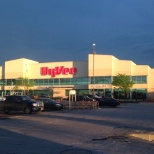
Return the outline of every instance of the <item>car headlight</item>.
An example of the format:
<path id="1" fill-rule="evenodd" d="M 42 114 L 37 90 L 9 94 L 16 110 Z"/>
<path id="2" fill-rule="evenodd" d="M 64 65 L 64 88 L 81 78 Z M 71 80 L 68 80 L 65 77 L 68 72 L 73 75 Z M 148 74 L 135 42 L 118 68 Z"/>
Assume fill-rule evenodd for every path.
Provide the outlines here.
<path id="1" fill-rule="evenodd" d="M 56 104 L 57 108 L 58 107 L 62 106 L 60 104 Z"/>
<path id="2" fill-rule="evenodd" d="M 36 103 L 31 104 L 34 106 L 38 106 L 38 104 Z"/>

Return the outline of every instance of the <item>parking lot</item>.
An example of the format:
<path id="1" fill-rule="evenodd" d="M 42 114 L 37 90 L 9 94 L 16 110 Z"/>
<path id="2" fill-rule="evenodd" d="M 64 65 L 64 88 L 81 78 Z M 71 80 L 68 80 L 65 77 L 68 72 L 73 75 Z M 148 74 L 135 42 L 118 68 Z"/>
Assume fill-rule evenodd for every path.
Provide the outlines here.
<path id="1" fill-rule="evenodd" d="M 153 154 L 154 148 L 154 141 L 150 141 L 137 138 L 130 136 L 133 133 L 145 133 L 150 134 L 154 133 L 154 125 L 153 121 L 154 117 L 154 103 L 122 103 L 119 107 L 115 108 L 105 107 L 97 109 L 91 110 L 76 110 L 64 109 L 61 111 L 44 111 L 40 113 L 30 115 L 13 113 L 6 116 L 4 115 L 0 117 L 0 154 L 78 154 L 87 153 L 96 154 Z"/>

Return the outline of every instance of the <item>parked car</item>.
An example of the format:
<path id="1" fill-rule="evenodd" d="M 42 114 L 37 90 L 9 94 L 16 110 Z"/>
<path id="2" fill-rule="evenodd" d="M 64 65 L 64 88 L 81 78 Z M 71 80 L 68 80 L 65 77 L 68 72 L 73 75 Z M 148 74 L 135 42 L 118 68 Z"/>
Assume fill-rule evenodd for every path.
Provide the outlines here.
<path id="1" fill-rule="evenodd" d="M 76 101 L 95 101 L 95 99 L 90 97 L 87 95 L 83 96 L 78 96 L 76 97 Z"/>
<path id="2" fill-rule="evenodd" d="M 98 101 L 101 97 L 102 99 L 102 97 L 96 94 L 92 95 L 93 94 L 88 94 L 87 96 L 95 101 Z"/>
<path id="3" fill-rule="evenodd" d="M 25 95 L 7 95 L 9 96 L 4 96 L 4 99 L 0 101 L 0 110 L 5 111 L 3 112 L 8 113 L 14 111 L 21 111 L 27 114 L 31 114 L 33 112 L 38 112 L 43 110 L 44 106 L 43 102 L 37 101 L 34 100 Z"/>
<path id="4" fill-rule="evenodd" d="M 52 99 L 48 98 L 37 98 L 39 99 L 35 99 L 41 101 L 44 103 L 44 110 L 60 110 L 65 108 L 64 104 L 60 102 L 58 102 Z"/>
<path id="5" fill-rule="evenodd" d="M 116 107 L 120 105 L 120 101 L 117 99 L 112 98 L 108 97 L 110 98 L 106 97 L 108 98 L 102 98 L 98 100 L 99 105 L 100 107 L 103 106 Z"/>

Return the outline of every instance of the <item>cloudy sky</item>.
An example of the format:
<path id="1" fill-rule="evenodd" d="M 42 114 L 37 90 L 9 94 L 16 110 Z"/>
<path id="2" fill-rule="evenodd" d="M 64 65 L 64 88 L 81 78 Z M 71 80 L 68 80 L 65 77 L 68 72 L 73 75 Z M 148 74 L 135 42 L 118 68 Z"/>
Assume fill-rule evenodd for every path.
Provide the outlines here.
<path id="1" fill-rule="evenodd" d="M 96 42 L 96 50 L 97 54 L 101 54 L 114 55 L 116 58 L 124 60 L 131 60 L 140 65 L 148 65 L 154 69 L 154 0 L 0 0 L 0 65 L 4 65 L 4 61 L 20 58 L 27 58 L 41 62 L 64 61 L 82 61 L 88 59 L 88 54 L 92 52 L 92 44 Z"/>

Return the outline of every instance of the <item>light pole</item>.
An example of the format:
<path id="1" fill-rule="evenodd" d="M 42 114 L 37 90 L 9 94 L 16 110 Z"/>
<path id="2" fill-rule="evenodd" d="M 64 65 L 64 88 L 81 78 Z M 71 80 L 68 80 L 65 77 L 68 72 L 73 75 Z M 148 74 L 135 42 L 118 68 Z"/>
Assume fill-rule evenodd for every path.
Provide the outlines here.
<path id="1" fill-rule="evenodd" d="M 95 77 L 94 70 L 95 69 L 94 65 L 95 67 L 94 62 L 94 56 L 96 53 L 95 49 L 96 45 L 95 43 L 92 44 L 93 52 L 93 88 L 92 92 L 94 96 L 94 83 L 95 85 L 94 79 L 94 75 Z"/>

